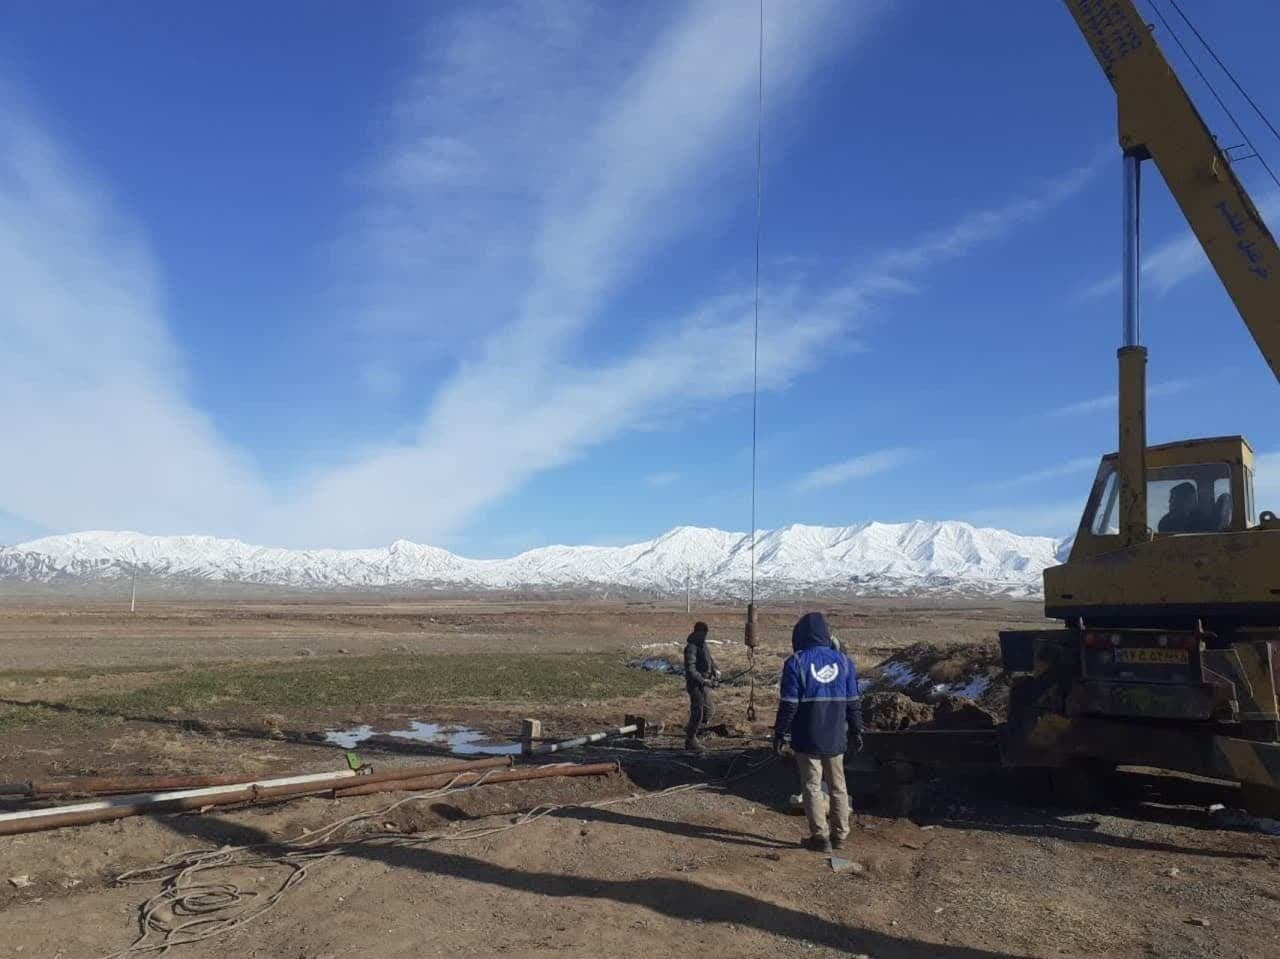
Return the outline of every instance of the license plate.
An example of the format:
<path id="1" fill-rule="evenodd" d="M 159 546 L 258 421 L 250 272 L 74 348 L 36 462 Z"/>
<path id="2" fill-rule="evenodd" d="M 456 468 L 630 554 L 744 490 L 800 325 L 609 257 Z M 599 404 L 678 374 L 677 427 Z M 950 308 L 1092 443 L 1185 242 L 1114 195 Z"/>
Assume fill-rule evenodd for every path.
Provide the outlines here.
<path id="1" fill-rule="evenodd" d="M 1187 664 L 1189 660 L 1189 654 L 1188 650 L 1155 648 L 1121 648 L 1114 651 L 1115 661 L 1120 663 L 1141 664 Z"/>

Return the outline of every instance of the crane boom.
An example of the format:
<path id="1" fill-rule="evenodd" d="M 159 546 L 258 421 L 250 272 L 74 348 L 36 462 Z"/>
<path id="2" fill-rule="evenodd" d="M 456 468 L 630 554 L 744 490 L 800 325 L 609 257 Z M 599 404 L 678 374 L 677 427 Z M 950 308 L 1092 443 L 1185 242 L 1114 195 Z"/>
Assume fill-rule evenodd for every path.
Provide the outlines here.
<path id="1" fill-rule="evenodd" d="M 1249 195 L 1168 62 L 1132 0 L 1064 0 L 1116 92 L 1118 107 L 1119 142 L 1126 155 L 1153 160 L 1273 373 L 1280 380 L 1280 249 Z"/>

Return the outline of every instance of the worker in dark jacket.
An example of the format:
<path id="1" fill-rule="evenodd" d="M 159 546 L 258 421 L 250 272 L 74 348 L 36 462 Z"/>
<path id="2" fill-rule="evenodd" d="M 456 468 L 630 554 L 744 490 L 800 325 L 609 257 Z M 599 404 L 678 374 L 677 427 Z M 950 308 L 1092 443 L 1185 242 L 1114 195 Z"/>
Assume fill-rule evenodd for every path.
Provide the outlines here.
<path id="1" fill-rule="evenodd" d="M 852 736 L 855 751 L 861 751 L 863 727 L 856 673 L 851 659 L 834 647 L 826 620 L 820 612 L 804 615 L 792 630 L 792 654 L 784 665 L 780 685 L 780 698 L 774 732 L 776 752 L 780 752 L 789 733 L 803 785 L 804 805 L 810 831 L 808 847 L 825 852 L 842 846 L 850 830 L 850 810 L 844 770 L 844 756 Z M 830 791 L 830 825 L 822 791 L 824 778 Z"/>
<path id="2" fill-rule="evenodd" d="M 684 653 L 684 667 L 686 686 L 690 701 L 690 713 L 686 731 L 686 749 L 698 750 L 702 748 L 697 738 L 698 731 L 710 722 L 713 712 L 711 690 L 718 680 L 720 675 L 707 643 L 708 628 L 706 622 L 697 622 L 687 638 Z"/>

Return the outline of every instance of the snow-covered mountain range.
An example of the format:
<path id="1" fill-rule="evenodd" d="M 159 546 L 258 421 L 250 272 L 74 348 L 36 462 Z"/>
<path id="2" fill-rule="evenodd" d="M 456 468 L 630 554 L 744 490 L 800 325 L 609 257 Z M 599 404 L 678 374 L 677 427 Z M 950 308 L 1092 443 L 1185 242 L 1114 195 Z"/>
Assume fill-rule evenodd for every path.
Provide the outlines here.
<path id="1" fill-rule="evenodd" d="M 152 536 L 127 532 L 90 532 L 49 537 L 0 550 L 0 583 L 47 584 L 93 584 L 138 576 L 170 583 L 213 583 L 313 589 L 407 589 L 460 591 L 681 593 L 688 580 L 697 594 L 736 597 L 744 594 L 750 573 L 750 535 L 705 528 L 679 527 L 653 540 L 625 547 L 553 546 L 533 550 L 508 559 L 480 560 L 463 558 L 442 549 L 400 540 L 386 548 L 298 550 L 252 546 L 239 541 L 202 536 Z M 1056 563 L 1062 542 L 952 521 L 899 524 L 870 523 L 840 528 L 794 526 L 760 533 L 756 541 L 756 583 L 760 594 L 812 593 L 890 595 L 922 593 L 1032 596 L 1040 593 L 1042 569 Z"/>

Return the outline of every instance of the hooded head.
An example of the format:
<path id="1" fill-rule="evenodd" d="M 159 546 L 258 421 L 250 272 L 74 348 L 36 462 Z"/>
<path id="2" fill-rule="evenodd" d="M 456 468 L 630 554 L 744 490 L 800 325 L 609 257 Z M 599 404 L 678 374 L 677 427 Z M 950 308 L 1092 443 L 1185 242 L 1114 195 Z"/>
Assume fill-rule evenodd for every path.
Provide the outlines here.
<path id="1" fill-rule="evenodd" d="M 699 644 L 705 642 L 709 628 L 705 622 L 699 621 L 694 624 L 693 631 L 689 636 L 687 641 Z"/>
<path id="2" fill-rule="evenodd" d="M 1183 482 L 1176 485 L 1170 490 L 1169 503 L 1170 511 L 1177 514 L 1186 513 L 1194 511 L 1198 499 L 1195 485 L 1190 482 Z"/>
<path id="3" fill-rule="evenodd" d="M 829 629 L 824 616 L 818 612 L 812 612 L 804 615 L 794 626 L 792 634 L 792 647 L 795 652 L 804 649 L 822 647 L 832 647 L 832 642 Z"/>

